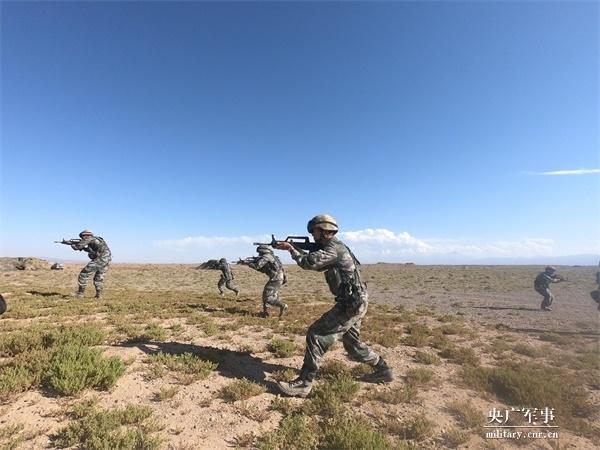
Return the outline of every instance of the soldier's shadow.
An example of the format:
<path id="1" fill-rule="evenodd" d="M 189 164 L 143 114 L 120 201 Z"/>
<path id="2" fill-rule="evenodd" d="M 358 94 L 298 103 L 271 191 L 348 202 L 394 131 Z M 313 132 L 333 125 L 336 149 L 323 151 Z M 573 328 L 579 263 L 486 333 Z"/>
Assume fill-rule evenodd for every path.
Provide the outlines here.
<path id="1" fill-rule="evenodd" d="M 66 298 L 70 298 L 70 295 L 63 294 L 58 292 L 44 292 L 33 290 L 29 291 L 27 291 L 27 293 L 35 296 L 49 297 L 58 296 L 64 299 Z"/>
<path id="2" fill-rule="evenodd" d="M 498 306 L 471 306 L 471 308 L 476 309 L 500 310 L 508 310 L 527 311 L 534 311 L 539 312 L 541 308 L 520 307 Z"/>
<path id="3" fill-rule="evenodd" d="M 248 309 L 242 308 L 238 306 L 231 306 L 222 308 L 211 306 L 203 303 L 201 304 L 188 304 L 187 306 L 191 308 L 199 309 L 206 312 L 216 312 L 218 311 L 222 312 L 226 312 L 233 315 L 246 316 L 258 317 L 262 317 L 262 312 L 256 311 L 252 311 Z"/>
<path id="4" fill-rule="evenodd" d="M 161 352 L 175 355 L 185 353 L 190 353 L 204 360 L 207 360 L 218 364 L 216 371 L 221 375 L 225 377 L 239 379 L 244 378 L 261 383 L 274 393 L 275 391 L 275 384 L 266 380 L 266 374 L 278 371 L 289 369 L 289 367 L 278 364 L 269 363 L 246 352 L 236 351 L 214 347 L 202 346 L 172 342 L 150 342 L 136 343 L 132 342 L 120 344 L 120 346 L 129 347 L 136 347 L 145 353 L 151 355 Z"/>

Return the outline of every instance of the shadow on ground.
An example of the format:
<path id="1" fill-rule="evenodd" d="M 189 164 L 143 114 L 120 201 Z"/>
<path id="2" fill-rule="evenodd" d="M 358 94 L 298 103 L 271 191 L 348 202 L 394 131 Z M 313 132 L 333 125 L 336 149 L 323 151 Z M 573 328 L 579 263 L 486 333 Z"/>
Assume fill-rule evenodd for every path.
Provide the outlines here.
<path id="1" fill-rule="evenodd" d="M 64 294 L 57 292 L 44 292 L 33 290 L 29 291 L 27 291 L 27 293 L 32 295 L 45 297 L 49 297 L 58 296 L 64 299 L 66 298 L 70 298 L 72 296 L 65 294 Z"/>
<path id="2" fill-rule="evenodd" d="M 290 367 L 278 364 L 269 363 L 246 352 L 236 351 L 214 347 L 202 346 L 190 344 L 184 344 L 176 342 L 126 342 L 116 346 L 127 347 L 137 347 L 143 352 L 150 355 L 162 352 L 169 354 L 175 354 L 190 353 L 202 359 L 210 361 L 218 364 L 217 372 L 224 377 L 240 379 L 244 378 L 261 383 L 268 387 L 272 392 L 276 392 L 275 384 L 266 380 L 266 374 L 278 371 L 289 369 Z"/>

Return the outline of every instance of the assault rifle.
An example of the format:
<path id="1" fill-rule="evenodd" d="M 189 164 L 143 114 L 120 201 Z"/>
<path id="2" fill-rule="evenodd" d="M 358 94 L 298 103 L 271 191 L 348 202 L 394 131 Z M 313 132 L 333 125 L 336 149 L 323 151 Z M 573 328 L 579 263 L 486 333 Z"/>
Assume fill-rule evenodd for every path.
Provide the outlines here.
<path id="1" fill-rule="evenodd" d="M 77 244 L 82 240 L 80 239 L 73 239 L 67 240 L 63 238 L 62 241 L 55 241 L 53 242 L 62 244 L 66 245 L 70 245 Z"/>
<path id="2" fill-rule="evenodd" d="M 274 235 L 272 233 L 272 241 L 269 243 L 258 243 L 256 242 L 252 245 L 263 245 L 270 246 L 276 249 L 276 245 L 281 242 L 285 242 L 289 243 L 297 250 L 301 252 L 307 252 L 316 251 L 322 248 L 318 243 L 310 242 L 309 237 L 305 236 L 290 236 L 286 237 L 284 241 L 275 239 Z"/>
<path id="3" fill-rule="evenodd" d="M 236 264 L 241 265 L 247 265 L 255 261 L 256 259 L 256 257 L 249 257 L 244 259 L 240 258 L 236 262 Z"/>

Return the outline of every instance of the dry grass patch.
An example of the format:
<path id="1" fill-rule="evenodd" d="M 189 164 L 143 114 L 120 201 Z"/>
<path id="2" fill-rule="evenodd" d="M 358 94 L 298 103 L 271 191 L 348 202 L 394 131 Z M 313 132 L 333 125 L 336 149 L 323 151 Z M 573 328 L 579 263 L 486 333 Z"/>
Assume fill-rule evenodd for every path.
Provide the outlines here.
<path id="1" fill-rule="evenodd" d="M 238 405 L 236 407 L 236 411 L 242 415 L 254 421 L 258 422 L 262 422 L 268 419 L 270 415 L 269 411 L 263 410 L 256 406 L 243 401 Z"/>
<path id="2" fill-rule="evenodd" d="M 423 351 L 416 351 L 415 354 L 414 358 L 416 362 L 423 364 L 430 365 L 436 365 L 440 363 L 441 359 L 436 355 L 432 353 Z"/>
<path id="3" fill-rule="evenodd" d="M 473 429 L 481 427 L 484 425 L 484 414 L 482 413 L 473 406 L 471 402 L 467 401 L 453 401 L 447 405 L 448 412 L 454 416 L 462 429 Z"/>
<path id="4" fill-rule="evenodd" d="M 413 401 L 417 398 L 417 391 L 416 387 L 409 385 L 405 385 L 400 387 L 395 387 L 376 392 L 373 399 L 384 403 L 391 404 L 398 404 L 409 403 Z"/>
<path id="5" fill-rule="evenodd" d="M 540 351 L 534 347 L 530 345 L 519 343 L 521 344 L 516 344 L 512 349 L 515 353 L 533 358 L 536 358 L 541 356 L 542 355 Z"/>
<path id="6" fill-rule="evenodd" d="M 409 370 L 406 375 L 407 381 L 410 386 L 417 387 L 424 387 L 430 384 L 433 379 L 434 373 L 431 369 L 425 368 L 415 368 Z"/>
<path id="7" fill-rule="evenodd" d="M 179 392 L 179 388 L 175 387 L 176 386 L 168 387 L 169 386 L 161 388 L 157 393 L 155 393 L 153 400 L 159 402 L 171 399 Z"/>
<path id="8" fill-rule="evenodd" d="M 387 431 L 400 437 L 405 440 L 410 440 L 421 441 L 429 437 L 433 431 L 434 425 L 426 416 L 423 412 L 405 421 L 400 422 L 394 418 L 387 421 L 384 425 Z"/>
<path id="9" fill-rule="evenodd" d="M 445 443 L 452 448 L 457 448 L 461 445 L 467 443 L 470 437 L 470 432 L 460 430 L 456 428 L 452 428 L 447 430 L 443 433 L 442 437 Z"/>
<path id="10" fill-rule="evenodd" d="M 522 363 L 509 365 L 502 367 L 464 367 L 462 373 L 464 382 L 470 387 L 477 390 L 481 390 L 495 394 L 510 405 L 518 406 L 545 407 L 554 408 L 557 419 L 568 422 L 570 418 L 587 417 L 596 409 L 588 401 L 588 393 L 580 386 L 574 383 L 573 377 L 569 373 L 551 367 Z"/>

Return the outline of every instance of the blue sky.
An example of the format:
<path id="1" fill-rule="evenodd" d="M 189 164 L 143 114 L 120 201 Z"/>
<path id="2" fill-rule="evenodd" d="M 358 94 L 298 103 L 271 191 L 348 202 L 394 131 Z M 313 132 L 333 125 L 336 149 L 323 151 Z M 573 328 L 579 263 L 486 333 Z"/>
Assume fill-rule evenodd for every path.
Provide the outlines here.
<path id="1" fill-rule="evenodd" d="M 466 262 L 487 257 L 539 257 L 600 252 L 599 69 L 599 5 L 595 2 L 292 3 L 112 2 L 1 2 L 2 168 L 1 255 L 73 258 L 72 251 L 51 242 L 89 228 L 109 241 L 116 261 L 189 262 L 220 256 L 244 256 L 254 251 L 250 241 L 262 236 L 304 233 L 307 219 L 325 211 L 338 217 L 344 237 L 366 261 Z"/>

